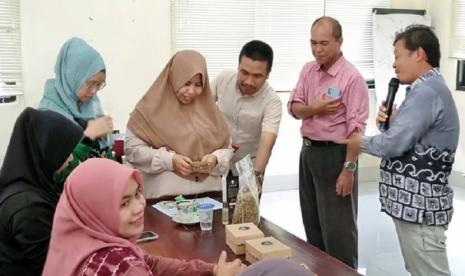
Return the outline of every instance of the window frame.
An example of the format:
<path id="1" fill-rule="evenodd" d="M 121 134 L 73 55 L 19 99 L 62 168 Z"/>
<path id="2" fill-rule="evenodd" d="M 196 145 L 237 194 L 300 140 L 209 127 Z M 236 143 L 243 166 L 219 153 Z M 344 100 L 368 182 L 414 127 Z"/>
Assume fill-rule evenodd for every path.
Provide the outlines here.
<path id="1" fill-rule="evenodd" d="M 18 98 L 20 96 L 24 94 L 22 76 L 23 72 L 22 63 L 21 34 L 20 0 L 0 0 L 0 13 L 2 14 L 2 18 L 0 18 L 0 36 L 1 40 L 0 45 L 0 104 L 15 102 Z"/>

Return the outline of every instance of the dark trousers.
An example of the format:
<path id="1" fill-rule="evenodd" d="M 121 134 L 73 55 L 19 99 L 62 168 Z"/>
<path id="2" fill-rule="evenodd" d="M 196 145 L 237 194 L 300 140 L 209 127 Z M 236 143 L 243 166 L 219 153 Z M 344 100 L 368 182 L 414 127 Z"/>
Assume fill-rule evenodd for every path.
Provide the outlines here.
<path id="1" fill-rule="evenodd" d="M 302 217 L 308 242 L 350 266 L 357 269 L 358 261 L 358 251 L 357 212 L 358 184 L 357 173 L 354 174 L 353 192 L 344 198 L 336 194 L 336 181 L 342 169 L 345 159 L 346 149 L 345 145 L 321 146 L 322 147 L 310 146 L 303 144 L 300 157 L 299 178 L 299 192 Z"/>

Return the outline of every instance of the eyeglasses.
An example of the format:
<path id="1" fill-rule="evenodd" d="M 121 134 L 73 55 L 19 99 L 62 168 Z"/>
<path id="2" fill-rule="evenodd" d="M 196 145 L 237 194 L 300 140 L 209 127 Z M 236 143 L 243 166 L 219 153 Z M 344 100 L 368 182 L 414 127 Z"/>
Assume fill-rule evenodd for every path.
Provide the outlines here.
<path id="1" fill-rule="evenodd" d="M 98 91 L 102 89 L 106 86 L 106 84 L 105 80 L 104 80 L 100 82 L 92 81 L 86 81 L 85 83 L 86 87 L 90 89 L 95 88 L 97 92 Z"/>

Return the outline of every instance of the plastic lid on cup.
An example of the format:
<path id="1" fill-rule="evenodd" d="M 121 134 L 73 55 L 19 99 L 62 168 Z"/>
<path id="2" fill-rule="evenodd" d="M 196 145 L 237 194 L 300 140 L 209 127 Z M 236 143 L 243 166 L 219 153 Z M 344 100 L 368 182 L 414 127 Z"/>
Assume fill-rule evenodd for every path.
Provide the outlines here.
<path id="1" fill-rule="evenodd" d="M 212 209 L 214 208 L 214 204 L 212 203 L 201 203 L 197 205 L 197 208 L 201 210 L 205 210 Z"/>

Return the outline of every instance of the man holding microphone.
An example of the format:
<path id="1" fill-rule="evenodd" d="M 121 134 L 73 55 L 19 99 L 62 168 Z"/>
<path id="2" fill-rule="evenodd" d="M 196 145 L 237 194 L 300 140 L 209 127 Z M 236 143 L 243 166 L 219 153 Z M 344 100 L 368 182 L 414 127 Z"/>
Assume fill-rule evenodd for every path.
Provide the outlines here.
<path id="1" fill-rule="evenodd" d="M 452 203 L 453 191 L 448 183 L 447 178 L 451 171 L 459 135 L 459 118 L 453 98 L 439 70 L 440 48 L 437 37 L 429 27 L 418 25 L 412 25 L 396 35 L 394 42 L 394 50 L 395 60 L 393 66 L 401 84 L 409 84 L 404 101 L 392 118 L 388 118 L 385 107 L 381 107 L 377 119 L 377 123 L 389 122 L 389 128 L 381 134 L 370 137 L 358 135 L 340 142 L 345 143 L 354 151 L 363 151 L 382 158 L 380 169 L 381 178 L 379 185 L 381 210 L 393 218 L 406 268 L 413 275 L 450 275 L 447 257 L 445 231 L 452 218 L 453 208 Z"/>

